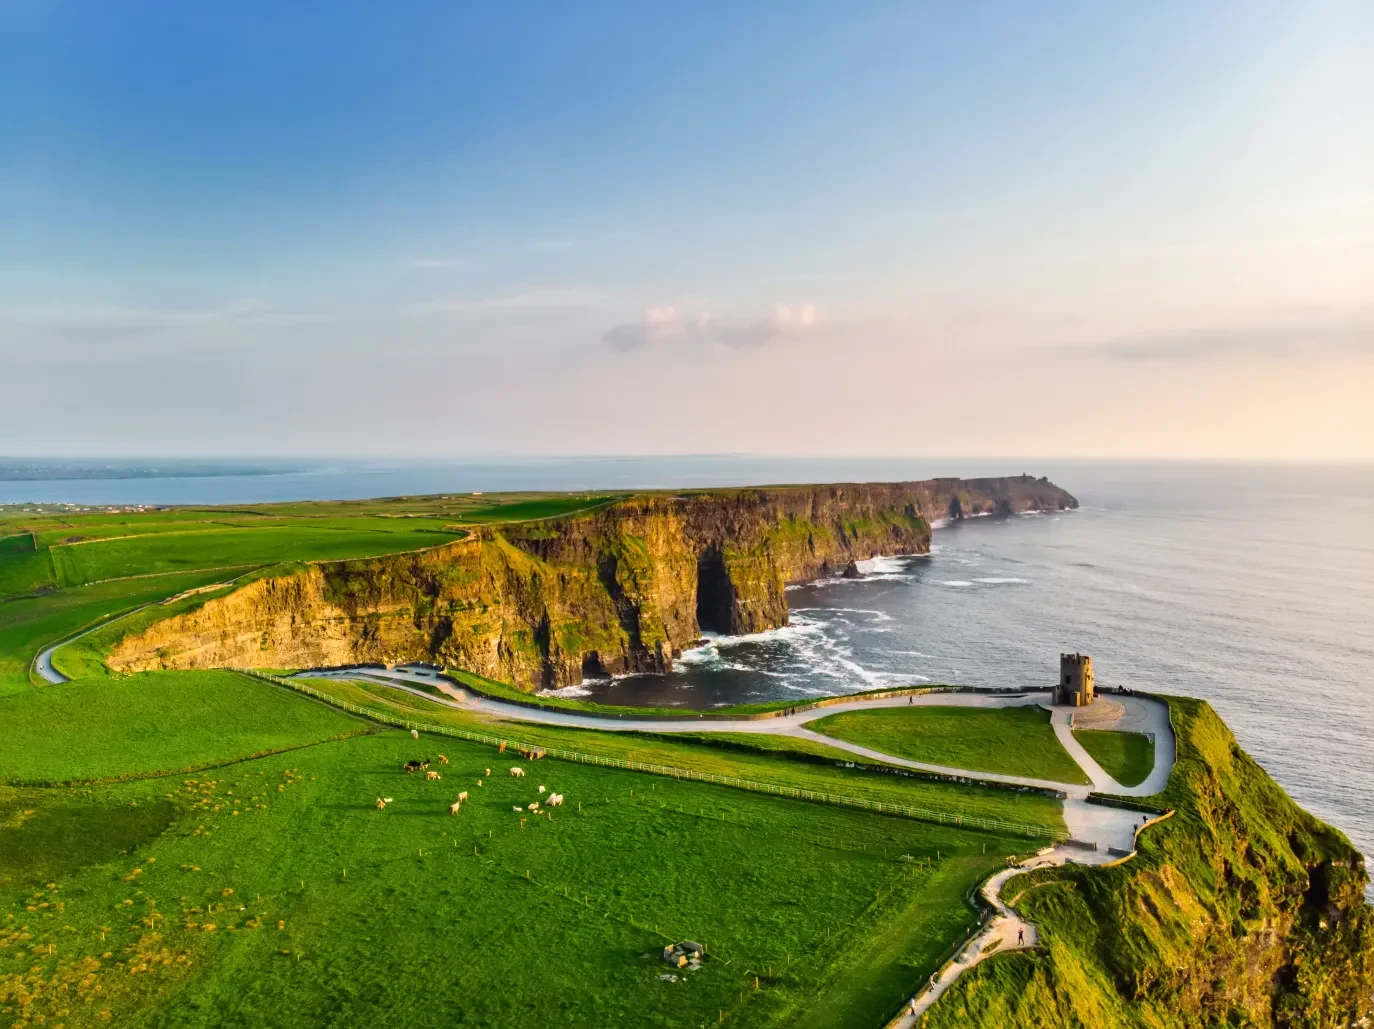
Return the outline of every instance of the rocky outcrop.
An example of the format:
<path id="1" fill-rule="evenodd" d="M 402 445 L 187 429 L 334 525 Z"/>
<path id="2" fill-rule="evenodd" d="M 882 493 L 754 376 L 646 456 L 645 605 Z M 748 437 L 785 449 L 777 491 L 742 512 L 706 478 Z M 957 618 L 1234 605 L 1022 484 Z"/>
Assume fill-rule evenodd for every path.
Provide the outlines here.
<path id="1" fill-rule="evenodd" d="M 787 625 L 785 585 L 839 572 L 852 562 L 882 555 L 927 553 L 933 520 L 1073 508 L 1078 501 L 1046 479 L 1010 478 L 764 488 L 639 495 L 584 515 L 483 529 L 468 539 L 423 551 L 364 560 L 323 563 L 264 578 L 124 639 L 107 659 L 114 670 L 227 667 L 315 667 L 367 662 L 428 660 L 532 688 L 576 682 L 589 675 L 661 670 L 704 629 L 737 635 Z"/>

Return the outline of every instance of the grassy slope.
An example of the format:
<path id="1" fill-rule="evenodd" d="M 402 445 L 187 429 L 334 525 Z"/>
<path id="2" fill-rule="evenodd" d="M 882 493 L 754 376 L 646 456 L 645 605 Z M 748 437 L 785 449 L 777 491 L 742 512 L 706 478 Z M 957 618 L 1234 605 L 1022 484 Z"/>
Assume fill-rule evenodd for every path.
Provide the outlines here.
<path id="1" fill-rule="evenodd" d="M 547 760 L 524 782 L 499 776 L 474 785 L 496 756 L 490 748 L 387 731 L 249 761 L 206 774 L 118 784 L 104 789 L 0 789 L 0 907 L 4 936 L 23 945 L 0 949 L 0 1001 L 72 1027 L 127 1021 L 153 1026 L 696 1025 L 714 1023 L 720 1010 L 736 1026 L 880 1024 L 969 918 L 964 893 L 1018 843 L 942 827 Z M 687 937 L 705 940 L 714 957 L 685 982 L 667 982 L 655 955 L 664 943 Z M 569 803 L 549 821 L 510 811 L 534 797 L 537 781 L 566 794 Z M 438 784 L 399 772 L 401 761 L 442 746 L 450 759 Z M 475 794 L 456 819 L 445 806 L 459 788 Z M 215 734 L 203 723 L 182 733 L 205 749 Z M 372 807 L 378 794 L 396 798 L 384 813 Z"/>
<path id="2" fill-rule="evenodd" d="M 1374 911 L 1363 902 L 1364 862 L 1342 834 L 1300 809 L 1238 745 L 1220 718 L 1204 702 L 1172 697 L 1179 757 L 1168 787 L 1157 799 L 1178 813 L 1144 832 L 1136 860 L 1108 870 L 1067 867 L 1016 877 L 1005 892 L 1041 929 L 1046 945 L 1035 954 L 995 957 L 960 979 L 925 1018 L 929 1028 L 1150 1026 L 1162 1029 L 1217 1025 L 1321 1027 L 1353 1024 L 1370 1011 L 1374 980 Z"/>
<path id="3" fill-rule="evenodd" d="M 99 584 L 34 596 L 0 601 L 0 695 L 28 689 L 31 685 L 28 672 L 34 657 L 45 646 L 111 616 L 217 580 L 223 576 L 212 573 L 185 573 Z"/>
<path id="4" fill-rule="evenodd" d="M 1120 784 L 1127 787 L 1139 785 L 1152 771 L 1154 763 L 1154 744 L 1152 738 L 1142 733 L 1093 730 L 1074 730 L 1074 736 L 1097 762 Z"/>
<path id="5" fill-rule="evenodd" d="M 426 722 L 497 733 L 518 741 L 577 750 L 586 753 L 678 767 L 885 802 L 925 807 L 954 814 L 976 815 L 1063 829 L 1062 808 L 1057 800 L 1037 794 L 937 782 L 806 761 L 779 761 L 760 746 L 757 750 L 713 742 L 711 734 L 670 737 L 652 734 L 603 732 L 491 720 L 380 685 L 333 680 L 308 680 L 313 686 L 341 700 L 384 713 Z"/>
<path id="6" fill-rule="evenodd" d="M 912 760 L 974 770 L 1038 778 L 1067 783 L 1088 783 L 1088 778 L 1058 742 L 1051 727 L 1048 713 L 1037 707 L 994 709 L 912 706 L 832 715 L 808 724 L 808 728 L 851 742 Z"/>
<path id="7" fill-rule="evenodd" d="M 326 560 L 375 556 L 437 545 L 455 536 L 427 528 L 408 528 L 404 522 L 392 522 L 389 529 L 328 528 L 304 523 L 269 527 L 221 527 L 202 531 L 136 535 L 123 538 L 54 547 L 50 551 L 60 584 L 67 586 L 133 575 L 193 569 L 244 567 L 300 560 Z"/>
<path id="8" fill-rule="evenodd" d="M 371 731 L 370 723 L 251 678 L 231 673 L 146 673 L 119 680 L 67 683 L 0 697 L 0 719 L 5 745 L 0 750 L 0 782 L 35 784 L 105 779 L 203 768 L 263 752 L 287 749 L 341 735 Z"/>

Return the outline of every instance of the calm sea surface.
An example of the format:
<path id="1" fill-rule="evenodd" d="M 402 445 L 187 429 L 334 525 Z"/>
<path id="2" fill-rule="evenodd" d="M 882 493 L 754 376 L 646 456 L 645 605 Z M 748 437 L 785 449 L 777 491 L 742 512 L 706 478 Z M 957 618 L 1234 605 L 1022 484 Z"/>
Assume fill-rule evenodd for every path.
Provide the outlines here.
<path id="1" fill-rule="evenodd" d="M 931 556 L 878 560 L 861 581 L 825 581 L 789 591 L 793 625 L 754 637 L 718 638 L 686 655 L 673 674 L 583 684 L 577 691 L 608 700 L 704 707 L 737 701 L 809 696 L 916 682 L 1025 686 L 1052 682 L 1061 649 L 1091 652 L 1100 682 L 1201 696 L 1216 707 L 1246 747 L 1302 805 L 1344 830 L 1367 855 L 1374 851 L 1374 468 L 1058 464 L 1037 462 L 704 458 L 589 459 L 452 466 L 344 466 L 278 475 L 101 481 L 0 482 L 0 502 L 51 500 L 90 503 L 223 503 L 308 498 L 341 498 L 470 489 L 568 489 L 919 478 L 940 474 L 1046 474 L 1080 498 L 1081 510 L 1058 515 L 975 520 L 937 530 Z"/>

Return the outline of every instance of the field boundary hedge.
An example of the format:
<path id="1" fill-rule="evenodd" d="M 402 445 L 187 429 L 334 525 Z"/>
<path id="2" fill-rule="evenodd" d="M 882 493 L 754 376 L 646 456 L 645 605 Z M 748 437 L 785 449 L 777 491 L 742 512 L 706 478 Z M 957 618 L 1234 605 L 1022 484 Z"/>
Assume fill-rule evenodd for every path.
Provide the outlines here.
<path id="1" fill-rule="evenodd" d="M 251 669 L 234 669 L 240 673 L 308 695 L 338 708 L 384 723 L 411 730 L 454 737 L 478 743 L 527 751 L 540 750 L 547 756 L 584 764 L 612 767 L 684 780 L 699 781 L 748 791 L 865 810 L 947 825 L 959 826 L 1035 839 L 1062 840 L 1068 833 L 1046 827 L 975 815 L 963 815 L 915 806 L 896 804 L 767 783 L 687 769 L 590 754 L 556 747 L 546 747 L 479 732 L 390 716 L 331 696 L 304 683 L 273 676 Z"/>

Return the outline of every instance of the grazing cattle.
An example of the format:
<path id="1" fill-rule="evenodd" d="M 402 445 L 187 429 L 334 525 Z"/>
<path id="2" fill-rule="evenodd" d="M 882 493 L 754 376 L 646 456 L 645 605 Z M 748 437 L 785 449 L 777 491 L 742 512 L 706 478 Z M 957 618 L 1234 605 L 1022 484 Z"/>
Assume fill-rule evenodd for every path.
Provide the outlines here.
<path id="1" fill-rule="evenodd" d="M 484 771 L 484 777 L 490 777 L 491 773 L 491 769 L 487 767 Z"/>
<path id="2" fill-rule="evenodd" d="M 523 814 L 524 810 L 523 808 L 518 806 L 514 806 L 513 811 L 518 814 Z"/>
<path id="3" fill-rule="evenodd" d="M 539 806 L 538 802 L 533 802 L 527 805 L 527 810 L 532 811 L 537 811 Z"/>
<path id="4" fill-rule="evenodd" d="M 556 794 L 551 794 L 547 802 L 551 806 L 561 806 L 564 800 L 563 795 L 554 793 Z"/>
<path id="5" fill-rule="evenodd" d="M 458 815 L 461 807 L 461 801 L 456 801 L 450 805 L 449 810 L 451 815 Z"/>
<path id="6" fill-rule="evenodd" d="M 380 797 L 376 799 L 376 807 L 379 811 L 383 809 L 387 806 L 387 802 L 384 799 Z"/>
<path id="7" fill-rule="evenodd" d="M 457 799 L 460 803 L 467 800 L 470 794 L 466 791 L 463 791 L 458 794 Z"/>
<path id="8" fill-rule="evenodd" d="M 505 752 L 507 745 L 505 741 L 501 741 L 498 747 L 498 752 L 502 753 Z"/>
<path id="9" fill-rule="evenodd" d="M 438 757 L 439 762 L 445 765 L 449 763 L 448 759 L 445 755 L 441 754 Z"/>
<path id="10" fill-rule="evenodd" d="M 476 783 L 476 786 L 480 788 L 481 787 L 483 786 L 483 781 L 479 779 Z"/>
<path id="11" fill-rule="evenodd" d="M 440 780 L 440 774 L 436 771 L 430 770 L 426 772 L 426 780 L 429 781 Z"/>
<path id="12" fill-rule="evenodd" d="M 538 785 L 538 791 L 541 795 L 546 792 L 546 787 L 543 785 Z"/>
<path id="13" fill-rule="evenodd" d="M 408 774 L 418 770 L 425 770 L 428 766 L 428 761 L 412 760 L 405 764 L 404 769 Z"/>
<path id="14" fill-rule="evenodd" d="M 418 739 L 419 734 L 417 730 L 412 729 L 411 734 L 413 739 Z"/>
<path id="15" fill-rule="evenodd" d="M 523 769 L 517 766 L 513 766 L 510 770 L 511 777 L 524 777 L 525 773 Z"/>

